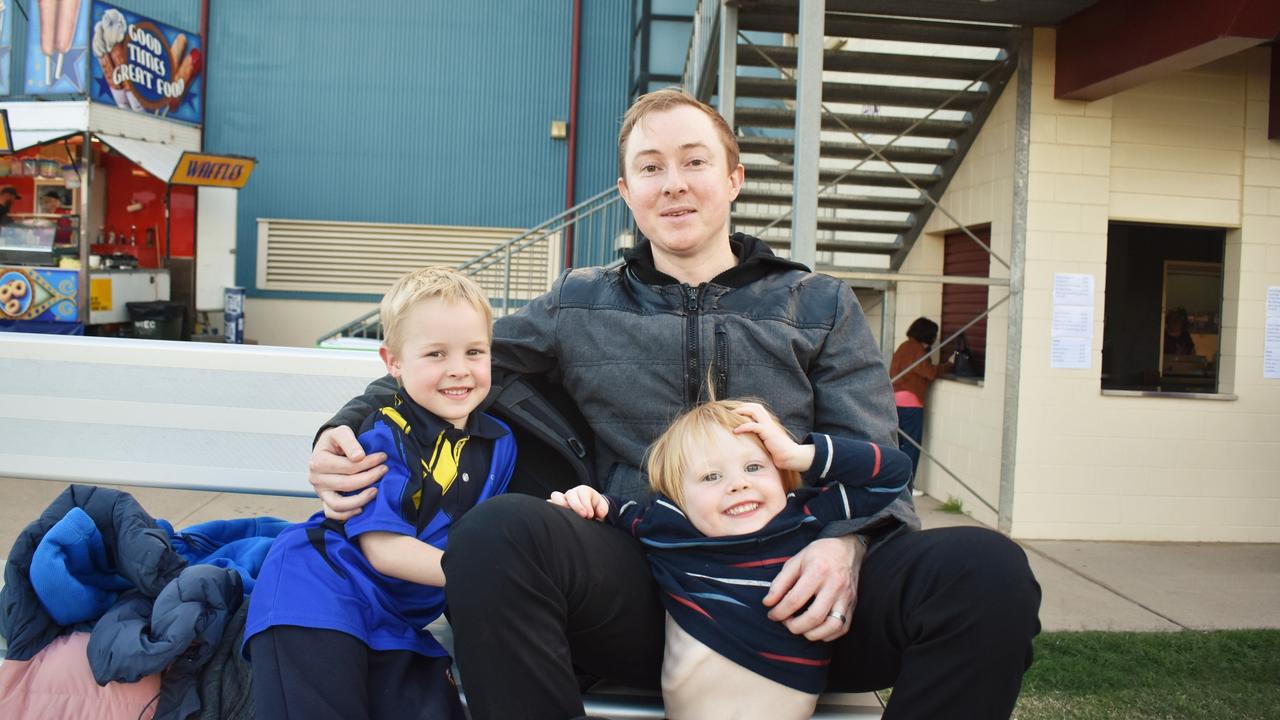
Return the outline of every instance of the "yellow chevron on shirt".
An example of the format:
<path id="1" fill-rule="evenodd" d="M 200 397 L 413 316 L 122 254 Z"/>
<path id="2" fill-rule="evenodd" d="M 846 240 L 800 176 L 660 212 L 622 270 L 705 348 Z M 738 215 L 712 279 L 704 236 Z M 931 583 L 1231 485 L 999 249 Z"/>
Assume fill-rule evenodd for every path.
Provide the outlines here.
<path id="1" fill-rule="evenodd" d="M 447 492 L 457 477 L 460 464 L 460 457 L 470 437 L 461 438 L 456 444 L 450 442 L 445 435 L 445 431 L 441 431 L 437 438 L 430 461 L 422 460 L 424 479 L 430 479 L 440 487 L 442 496 Z M 415 508 L 420 508 L 422 491 L 418 490 L 412 497 Z"/>

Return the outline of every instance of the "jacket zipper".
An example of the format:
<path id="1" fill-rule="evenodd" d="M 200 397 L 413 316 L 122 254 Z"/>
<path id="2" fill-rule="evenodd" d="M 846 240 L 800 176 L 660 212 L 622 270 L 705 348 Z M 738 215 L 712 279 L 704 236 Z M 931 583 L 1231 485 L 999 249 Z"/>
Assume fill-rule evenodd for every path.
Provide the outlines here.
<path id="1" fill-rule="evenodd" d="M 716 399 L 721 400 L 727 399 L 728 363 L 727 332 L 722 322 L 717 322 L 715 330 L 715 365 L 716 369 L 715 392 Z"/>
<path id="2" fill-rule="evenodd" d="M 701 290 L 705 285 L 695 288 L 684 284 L 686 317 L 686 356 L 685 385 L 685 407 L 690 407 L 698 402 L 700 385 L 699 372 L 700 366 L 698 336 L 698 324 L 701 295 Z"/>

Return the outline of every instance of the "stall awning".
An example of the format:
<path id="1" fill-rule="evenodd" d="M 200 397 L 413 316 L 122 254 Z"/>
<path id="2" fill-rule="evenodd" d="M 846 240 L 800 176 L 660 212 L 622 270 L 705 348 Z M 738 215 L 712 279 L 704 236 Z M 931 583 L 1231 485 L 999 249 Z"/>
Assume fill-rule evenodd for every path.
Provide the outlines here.
<path id="1" fill-rule="evenodd" d="M 19 130 L 13 129 L 11 133 L 13 144 L 12 150 L 16 152 L 33 146 L 40 145 L 63 138 L 81 134 L 81 131 L 64 129 L 50 130 Z"/>
<path id="2" fill-rule="evenodd" d="M 132 139 L 108 134 L 96 133 L 96 137 L 116 151 L 122 154 L 160 180 L 167 183 L 171 177 L 184 150 L 176 146 L 153 142 Z"/>
<path id="3" fill-rule="evenodd" d="M 97 137 L 113 149 L 124 155 L 163 182 L 184 185 L 222 187 L 238 189 L 243 187 L 254 167 L 256 161 L 252 158 L 189 152 L 172 145 L 132 139 L 96 132 Z M 185 162 L 179 167 L 185 156 Z"/>

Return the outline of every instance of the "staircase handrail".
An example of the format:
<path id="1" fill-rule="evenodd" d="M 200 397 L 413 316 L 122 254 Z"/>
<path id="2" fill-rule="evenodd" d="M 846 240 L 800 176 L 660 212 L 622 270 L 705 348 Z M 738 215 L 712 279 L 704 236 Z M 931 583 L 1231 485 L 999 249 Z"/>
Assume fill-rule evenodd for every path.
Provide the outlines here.
<path id="1" fill-rule="evenodd" d="M 722 0 L 699 0 L 693 16 L 691 33 L 684 66 L 682 86 L 695 97 L 704 102 L 708 102 L 714 93 L 716 70 L 717 63 L 713 62 L 719 46 L 719 37 L 720 7 Z"/>
<path id="2" fill-rule="evenodd" d="M 533 227 L 457 266 L 460 271 L 469 276 L 475 275 L 502 261 L 507 262 L 502 295 L 499 309 L 504 313 L 510 309 L 510 260 L 516 253 L 530 248 L 558 232 L 582 222 L 622 200 L 616 186 L 611 186 L 605 190 L 553 216 Z M 365 335 L 380 325 L 379 312 L 376 308 L 317 338 L 317 345 L 334 338 Z"/>

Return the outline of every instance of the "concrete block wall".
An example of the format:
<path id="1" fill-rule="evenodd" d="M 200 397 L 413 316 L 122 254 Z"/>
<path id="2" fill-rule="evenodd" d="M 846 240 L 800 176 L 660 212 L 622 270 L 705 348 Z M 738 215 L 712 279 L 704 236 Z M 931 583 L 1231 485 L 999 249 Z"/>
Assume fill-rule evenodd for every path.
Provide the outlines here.
<path id="1" fill-rule="evenodd" d="M 1280 381 L 1261 378 L 1265 288 L 1280 285 L 1280 143 L 1265 138 L 1270 49 L 1259 48 L 1153 82 L 1097 102 L 1060 101 L 1053 98 L 1054 31 L 1036 30 L 1035 39 L 1025 306 L 1013 532 L 1020 538 L 1280 542 Z M 1110 219 L 1227 228 L 1220 399 L 1111 396 L 1100 392 L 1101 345 L 1104 317 L 1107 224 Z M 1091 367 L 1085 371 L 1049 368 L 1053 273 L 1089 273 L 1095 277 L 1095 317 Z"/>
<path id="2" fill-rule="evenodd" d="M 1018 79 L 1014 73 L 940 202 L 946 213 L 935 210 L 902 269 L 903 273 L 942 274 L 944 236 L 963 227 L 990 226 L 991 249 L 1007 262 L 1011 248 L 1014 149 Z M 988 320 L 985 379 L 978 385 L 942 380 L 935 382 L 926 401 L 925 448 L 990 505 L 998 506 L 1005 367 L 1008 337 L 1008 305 L 1002 305 L 991 313 Z M 996 515 L 940 467 L 922 458 L 916 485 L 938 499 L 957 497 L 974 516 L 994 526 Z M 897 342 L 901 342 L 910 323 L 921 315 L 940 320 L 942 285 L 900 283 L 897 305 Z M 991 260 L 990 276 L 1008 278 L 1008 270 L 1000 261 Z M 1007 287 L 991 287 L 988 296 L 989 305 L 1008 295 Z"/>

